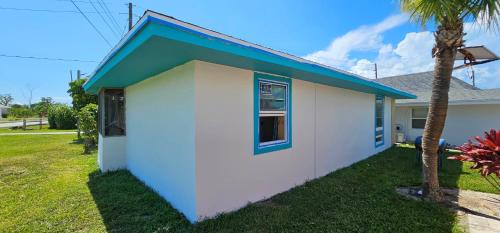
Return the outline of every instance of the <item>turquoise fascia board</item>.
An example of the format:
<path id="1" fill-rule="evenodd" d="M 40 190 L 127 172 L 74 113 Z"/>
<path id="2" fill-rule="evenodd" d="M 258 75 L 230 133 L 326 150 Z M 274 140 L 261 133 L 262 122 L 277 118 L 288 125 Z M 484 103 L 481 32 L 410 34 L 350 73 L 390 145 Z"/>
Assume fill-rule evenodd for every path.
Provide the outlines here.
<path id="1" fill-rule="evenodd" d="M 318 65 L 309 63 L 305 63 L 285 57 L 257 48 L 240 44 L 202 33 L 183 26 L 150 16 L 146 16 L 146 19 L 135 32 L 135 35 L 129 37 L 128 41 L 109 56 L 108 60 L 104 61 L 91 78 L 84 86 L 85 90 L 92 93 L 103 87 L 94 87 L 97 81 L 105 76 L 110 69 L 115 66 L 129 54 L 136 49 L 149 38 L 156 36 L 176 41 L 185 43 L 202 48 L 206 48 L 230 55 L 235 55 L 249 60 L 248 64 L 262 62 L 288 69 L 290 74 L 297 72 L 303 74 L 297 77 L 290 75 L 291 77 L 334 86 L 340 86 L 336 81 L 343 81 L 346 83 L 339 87 L 375 94 L 384 94 L 391 97 L 398 98 L 417 98 L 414 95 L 351 75 Z M 307 78 L 308 74 L 318 75 L 322 78 Z M 242 65 L 244 69 L 249 65 Z M 237 66 L 239 64 L 231 64 Z"/>
<path id="2" fill-rule="evenodd" d="M 151 37 L 151 32 L 140 33 L 144 28 L 148 21 L 146 19 L 121 47 L 117 48 L 113 51 L 111 53 L 106 60 L 101 63 L 88 81 L 84 83 L 83 87 L 85 91 L 89 91 L 99 79 L 101 79 L 111 68 L 115 67 L 118 63 L 124 59 L 138 47 L 147 40 Z M 96 94 L 100 88 L 93 88 L 94 91 L 90 91 L 91 93 Z"/>
<path id="3" fill-rule="evenodd" d="M 254 155 L 258 155 L 268 153 L 274 151 L 282 150 L 287 149 L 292 147 L 292 87 L 292 83 L 290 78 L 281 77 L 272 75 L 259 73 L 255 72 L 254 75 Z M 264 81 L 280 83 L 287 85 L 287 96 L 288 100 L 286 104 L 287 104 L 287 113 L 286 117 L 287 131 L 287 141 L 282 143 L 269 145 L 262 147 L 260 146 L 259 127 L 260 122 L 259 118 L 260 106 L 260 102 L 259 98 L 260 94 L 260 90 L 259 81 Z"/>

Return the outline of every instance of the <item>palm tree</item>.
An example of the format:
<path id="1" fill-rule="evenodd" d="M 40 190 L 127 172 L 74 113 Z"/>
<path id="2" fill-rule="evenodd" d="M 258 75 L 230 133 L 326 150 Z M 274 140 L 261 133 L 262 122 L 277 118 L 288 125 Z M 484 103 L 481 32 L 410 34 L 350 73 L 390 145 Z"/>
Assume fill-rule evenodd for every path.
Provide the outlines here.
<path id="1" fill-rule="evenodd" d="M 433 201 L 442 201 L 442 194 L 440 190 L 437 170 L 438 156 L 437 158 L 438 143 L 444 127 L 448 106 L 448 94 L 451 76 L 456 55 L 458 50 L 464 46 L 464 22 L 471 22 L 478 23 L 487 30 L 498 27 L 500 16 L 500 0 L 400 0 L 402 10 L 411 14 L 411 19 L 419 23 L 423 26 L 430 22 L 434 22 L 438 26 L 435 34 L 435 44 L 432 50 L 432 55 L 435 59 L 434 75 L 431 100 L 424 130 L 422 142 L 423 150 L 423 186 L 422 184 L 424 198 Z"/>

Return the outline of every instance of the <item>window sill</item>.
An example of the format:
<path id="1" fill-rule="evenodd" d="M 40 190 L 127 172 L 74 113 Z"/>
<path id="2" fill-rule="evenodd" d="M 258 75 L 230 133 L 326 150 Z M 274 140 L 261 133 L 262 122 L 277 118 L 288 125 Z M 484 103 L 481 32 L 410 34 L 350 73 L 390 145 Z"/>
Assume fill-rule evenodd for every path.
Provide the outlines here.
<path id="1" fill-rule="evenodd" d="M 99 134 L 100 136 L 104 138 L 108 138 L 119 137 L 126 137 L 126 134 L 122 135 L 108 135 L 106 136 L 100 133 Z"/>
<path id="2" fill-rule="evenodd" d="M 259 146 L 255 147 L 254 150 L 254 155 L 259 155 L 271 152 L 288 149 L 289 148 L 291 148 L 291 142 L 284 142 L 286 143 L 274 144 L 270 145 L 261 147 Z"/>

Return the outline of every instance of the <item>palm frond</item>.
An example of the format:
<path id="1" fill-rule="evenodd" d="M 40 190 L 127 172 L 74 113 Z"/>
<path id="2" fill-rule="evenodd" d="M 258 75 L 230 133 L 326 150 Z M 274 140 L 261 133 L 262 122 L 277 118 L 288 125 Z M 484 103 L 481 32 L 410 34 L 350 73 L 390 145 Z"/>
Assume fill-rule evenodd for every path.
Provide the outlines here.
<path id="1" fill-rule="evenodd" d="M 435 22 L 442 26 L 454 28 L 464 22 L 474 22 L 486 27 L 488 29 L 498 29 L 500 17 L 500 1 L 496 0 L 400 0 L 401 7 L 402 11 L 410 13 L 411 17 L 411 20 L 423 25 L 425 25 L 430 22 Z"/>

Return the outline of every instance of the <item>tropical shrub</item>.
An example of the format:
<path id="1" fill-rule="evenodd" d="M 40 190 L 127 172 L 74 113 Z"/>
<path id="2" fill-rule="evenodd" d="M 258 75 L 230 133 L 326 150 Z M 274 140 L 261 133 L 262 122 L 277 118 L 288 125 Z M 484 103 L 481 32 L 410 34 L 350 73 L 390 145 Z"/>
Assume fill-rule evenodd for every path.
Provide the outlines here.
<path id="1" fill-rule="evenodd" d="M 48 113 L 48 111 L 50 108 L 54 103 L 51 97 L 41 97 L 41 98 L 40 102 L 33 104 L 32 107 L 35 113 L 36 113 L 41 117 L 47 117 Z"/>
<path id="2" fill-rule="evenodd" d="M 451 156 L 447 159 L 471 162 L 473 163 L 472 169 L 479 169 L 480 174 L 491 184 L 495 187 L 500 191 L 500 130 L 491 129 L 489 133 L 485 131 L 485 135 L 484 139 L 478 136 L 474 137 L 478 143 L 475 144 L 470 141 L 457 148 L 463 153 L 457 156 Z"/>
<path id="3" fill-rule="evenodd" d="M 49 126 L 50 128 L 61 129 L 75 129 L 76 127 L 76 118 L 75 114 L 71 108 L 65 105 L 55 105 L 49 108 L 48 115 Z"/>
<path id="4" fill-rule="evenodd" d="M 90 153 L 91 148 L 95 147 L 97 143 L 98 139 L 98 131 L 97 124 L 98 108 L 96 104 L 90 103 L 83 107 L 78 114 L 78 118 L 80 123 L 80 128 L 83 132 L 84 146 L 84 153 Z"/>
<path id="5" fill-rule="evenodd" d="M 22 107 L 13 107 L 10 109 L 9 110 L 9 117 L 18 119 L 21 118 L 26 118 L 35 117 L 36 115 L 36 113 L 30 109 L 24 106 L 20 106 Z"/>
<path id="6" fill-rule="evenodd" d="M 55 106 L 51 106 L 48 110 L 48 114 L 47 115 L 49 127 L 51 129 L 57 129 L 56 122 L 56 109 L 58 105 L 53 105 Z"/>

